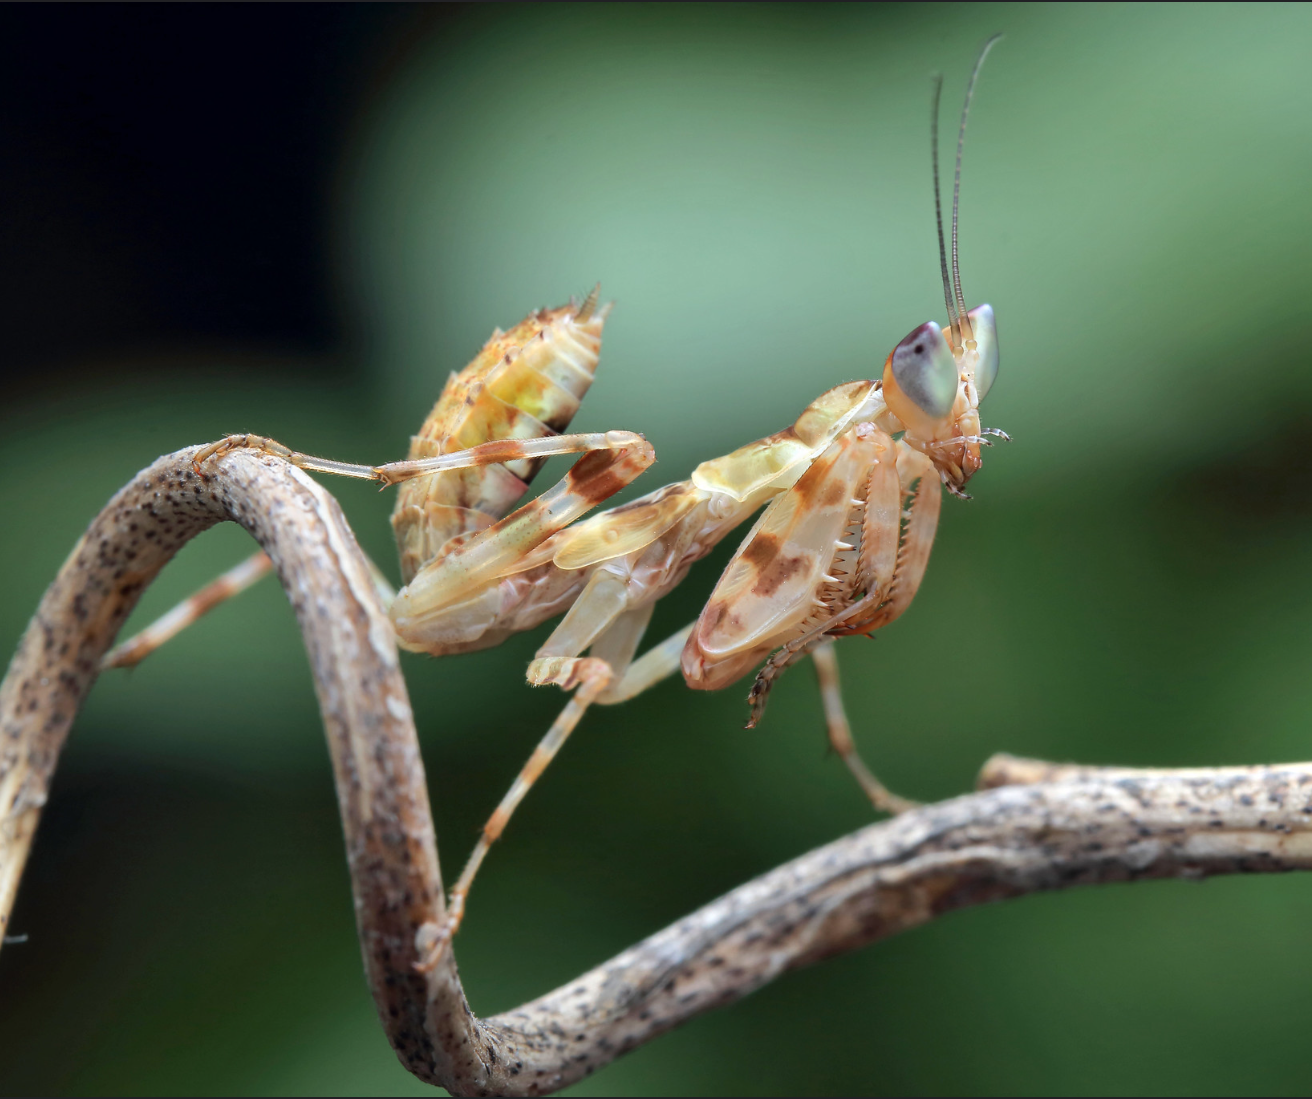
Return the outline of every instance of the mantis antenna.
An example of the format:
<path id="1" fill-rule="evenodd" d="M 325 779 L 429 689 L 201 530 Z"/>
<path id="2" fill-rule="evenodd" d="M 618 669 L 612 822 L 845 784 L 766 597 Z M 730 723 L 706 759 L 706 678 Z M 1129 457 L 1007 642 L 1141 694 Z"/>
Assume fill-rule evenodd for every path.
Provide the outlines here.
<path id="1" fill-rule="evenodd" d="M 1001 33 L 996 33 L 986 41 L 977 59 L 969 81 L 964 101 L 959 133 L 955 168 L 951 231 L 952 276 L 957 306 L 966 337 L 973 349 L 974 343 L 961 286 L 958 259 L 958 213 L 961 167 L 968 114 L 977 79 L 986 58 L 992 47 L 1003 37 Z"/>
<path id="2" fill-rule="evenodd" d="M 952 347 L 954 352 L 960 352 L 962 345 L 959 315 L 953 296 L 953 289 L 950 282 L 943 225 L 940 190 L 938 125 L 940 101 L 943 79 L 941 74 L 935 74 L 931 113 L 931 144 L 934 193 L 941 271 L 946 307 L 950 322 Z M 955 240 L 954 236 L 954 258 L 955 254 Z"/>

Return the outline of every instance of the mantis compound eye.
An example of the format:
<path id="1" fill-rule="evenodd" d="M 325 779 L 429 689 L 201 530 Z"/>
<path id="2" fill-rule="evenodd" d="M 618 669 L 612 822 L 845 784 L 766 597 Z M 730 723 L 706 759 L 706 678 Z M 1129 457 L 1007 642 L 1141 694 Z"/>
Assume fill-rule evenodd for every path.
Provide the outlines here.
<path id="1" fill-rule="evenodd" d="M 899 389 L 921 411 L 936 420 L 946 417 L 952 408 L 957 392 L 959 376 L 956 362 L 939 326 L 931 321 L 916 329 L 897 345 L 890 357 L 889 368 Z"/>
<path id="2" fill-rule="evenodd" d="M 993 309 L 990 305 L 982 304 L 967 314 L 979 357 L 974 364 L 973 377 L 978 399 L 982 401 L 996 378 L 999 367 L 999 354 L 996 325 Z"/>

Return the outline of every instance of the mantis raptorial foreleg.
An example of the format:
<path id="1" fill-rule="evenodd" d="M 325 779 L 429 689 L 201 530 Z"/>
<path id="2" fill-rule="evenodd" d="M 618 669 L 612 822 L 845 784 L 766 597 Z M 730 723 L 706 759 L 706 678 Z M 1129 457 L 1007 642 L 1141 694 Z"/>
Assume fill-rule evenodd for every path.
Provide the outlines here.
<path id="1" fill-rule="evenodd" d="M 748 697 L 752 707 L 748 727 L 754 727 L 763 715 L 770 691 L 783 671 L 832 638 L 857 634 L 868 635 L 896 619 L 909 606 L 922 581 L 936 531 L 941 503 L 940 487 L 930 476 L 933 467 L 925 456 L 899 444 L 893 465 L 884 464 L 885 480 L 878 492 L 877 469 L 872 476 L 861 522 L 863 549 L 856 571 L 854 593 L 865 592 L 782 643 L 759 670 Z"/>

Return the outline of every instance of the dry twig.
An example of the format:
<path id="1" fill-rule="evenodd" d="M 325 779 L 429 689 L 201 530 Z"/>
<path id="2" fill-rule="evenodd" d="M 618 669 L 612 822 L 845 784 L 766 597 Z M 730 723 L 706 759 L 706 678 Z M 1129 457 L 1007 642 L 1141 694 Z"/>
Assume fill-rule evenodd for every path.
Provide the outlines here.
<path id="1" fill-rule="evenodd" d="M 784 972 L 897 933 L 956 908 L 1075 884 L 1312 868 L 1312 764 L 1177 771 L 1082 768 L 995 756 L 981 772 L 981 792 L 915 810 L 835 841 L 738 888 L 556 991 L 503 1015 L 481 1021 L 466 1003 L 451 953 L 426 977 L 412 968 L 442 915 L 442 889 L 422 761 L 393 639 L 360 551 L 332 496 L 302 473 L 278 459 L 241 450 L 208 465 L 203 480 L 191 470 L 193 448 L 159 459 L 113 498 L 82 538 L 43 599 L 0 688 L 0 928 L 4 927 L 61 746 L 105 652 L 145 586 L 187 540 L 223 519 L 241 522 L 270 554 L 296 612 L 308 649 L 334 768 L 364 959 L 382 1023 L 403 1064 L 420 1078 L 462 1094 L 537 1094 L 561 1088 L 698 1013 L 740 998 Z"/>

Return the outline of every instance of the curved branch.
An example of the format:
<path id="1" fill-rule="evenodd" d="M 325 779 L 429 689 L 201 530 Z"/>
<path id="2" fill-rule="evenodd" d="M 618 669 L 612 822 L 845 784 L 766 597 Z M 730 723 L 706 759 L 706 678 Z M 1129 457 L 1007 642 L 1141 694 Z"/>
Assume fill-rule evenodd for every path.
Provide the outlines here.
<path id="1" fill-rule="evenodd" d="M 365 560 L 334 498 L 306 475 L 280 460 L 247 449 L 206 465 L 203 478 L 191 469 L 196 446 L 162 458 L 136 476 L 92 522 L 43 598 L 0 687 L 0 927 L 6 926 L 18 880 L 58 756 L 76 711 L 96 678 L 99 661 L 147 585 L 189 539 L 224 519 L 241 523 L 271 556 L 305 639 L 334 770 L 362 949 L 380 1015 L 403 1064 L 427 1081 L 439 1083 L 451 1069 L 430 1036 L 430 990 L 413 968 L 415 929 L 441 916 L 442 890 L 423 767 L 390 624 L 378 603 Z"/>
<path id="2" fill-rule="evenodd" d="M 332 758 L 366 970 L 383 1025 L 403 1064 L 420 1078 L 458 1093 L 539 1094 L 563 1087 L 702 1011 L 736 1000 L 785 972 L 914 927 L 952 909 L 1076 884 L 1312 868 L 1312 764 L 1174 771 L 1083 768 L 996 756 L 980 774 L 983 791 L 912 811 L 830 843 L 740 887 L 552 993 L 503 1015 L 480 1021 L 468 1008 L 451 955 L 426 979 L 412 967 L 442 914 L 442 890 L 422 763 L 391 631 L 373 590 L 366 564 L 333 498 L 303 473 L 275 458 L 240 450 L 208 465 L 203 480 L 191 471 L 192 448 L 159 460 L 116 495 L 83 537 L 43 599 L 0 689 L 0 925 L 4 927 L 60 748 L 102 656 L 143 589 L 186 540 L 217 522 L 232 518 L 250 530 L 274 561 L 305 636 Z"/>

